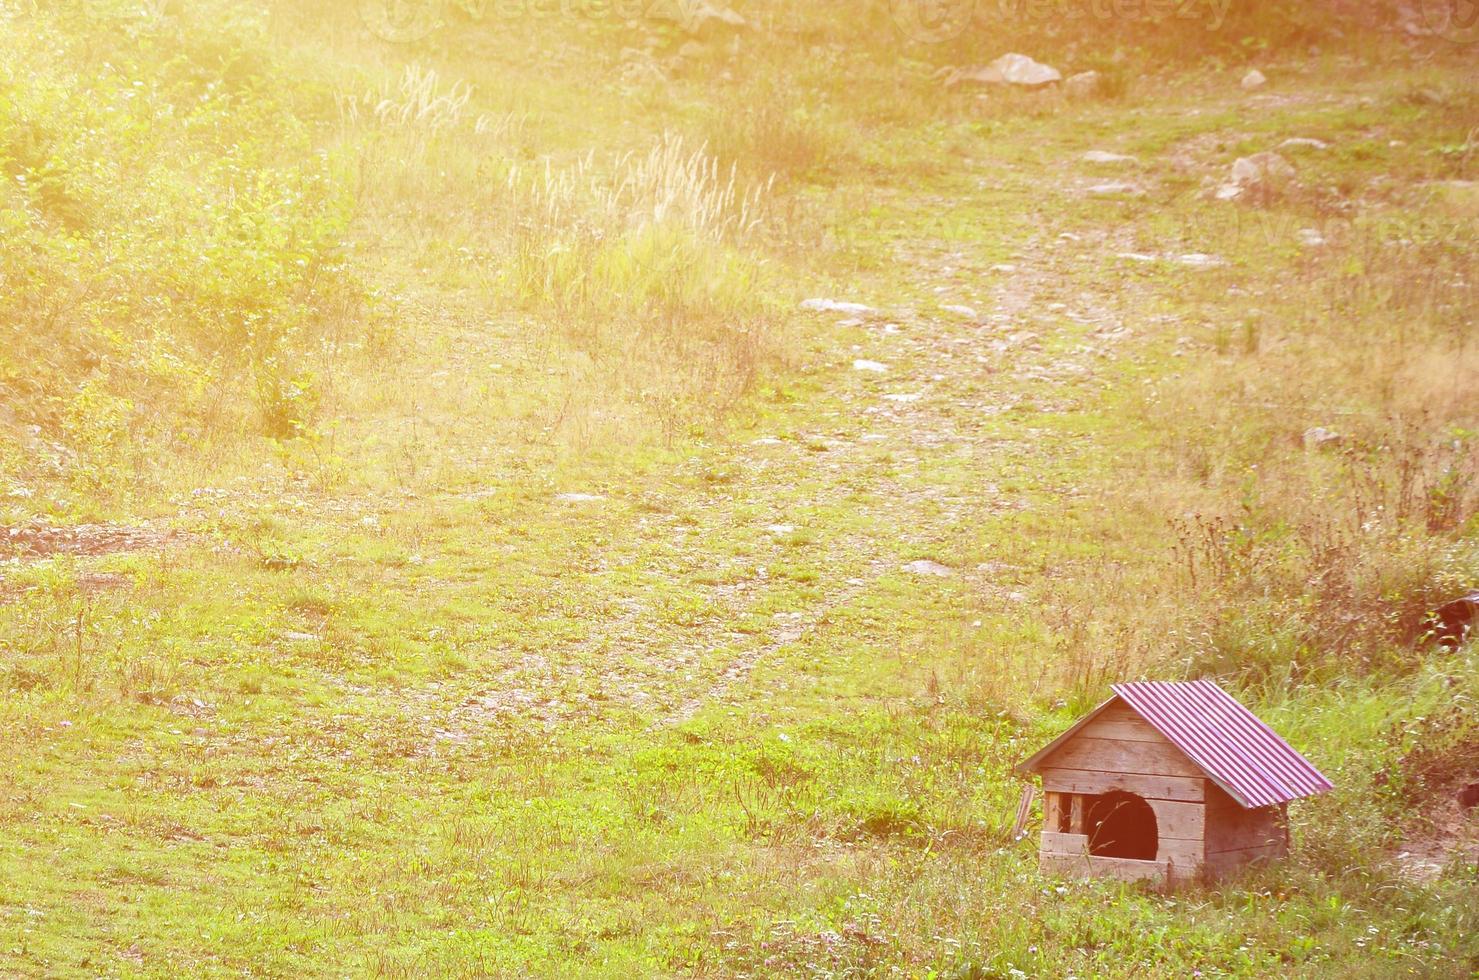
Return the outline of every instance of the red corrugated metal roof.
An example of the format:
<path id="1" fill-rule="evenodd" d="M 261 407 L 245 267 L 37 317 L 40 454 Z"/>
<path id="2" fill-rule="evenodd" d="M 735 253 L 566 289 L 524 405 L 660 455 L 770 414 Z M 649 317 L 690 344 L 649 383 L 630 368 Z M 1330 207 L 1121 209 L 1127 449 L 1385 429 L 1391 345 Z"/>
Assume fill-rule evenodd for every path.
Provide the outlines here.
<path id="1" fill-rule="evenodd" d="M 1273 805 L 1328 791 L 1334 785 L 1317 769 L 1256 716 L 1212 682 L 1203 680 L 1188 682 L 1140 682 L 1112 685 L 1112 690 L 1136 712 L 1185 753 L 1225 791 L 1246 808 Z"/>
<path id="2" fill-rule="evenodd" d="M 1251 808 L 1277 804 L 1328 791 L 1334 784 L 1250 711 L 1210 681 L 1185 682 L 1136 682 L 1111 686 L 1115 695 L 1017 768 L 1021 772 L 1036 771 L 1038 765 L 1112 703 L 1121 700 L 1181 750 L 1219 786 L 1244 807 Z"/>

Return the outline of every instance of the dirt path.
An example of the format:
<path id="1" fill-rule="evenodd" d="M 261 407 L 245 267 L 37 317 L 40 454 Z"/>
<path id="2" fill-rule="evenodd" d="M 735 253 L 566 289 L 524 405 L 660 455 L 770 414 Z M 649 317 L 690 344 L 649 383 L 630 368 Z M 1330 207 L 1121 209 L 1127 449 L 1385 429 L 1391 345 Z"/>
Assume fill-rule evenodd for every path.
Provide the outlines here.
<path id="1" fill-rule="evenodd" d="M 714 482 L 665 471 L 624 492 L 650 511 L 685 514 L 686 533 L 655 539 L 643 520 L 601 516 L 624 506 L 623 499 L 581 500 L 612 532 L 601 553 L 571 554 L 571 569 L 634 565 L 661 570 L 670 582 L 689 582 L 733 563 L 729 552 L 745 553 L 744 569 L 707 588 L 706 613 L 676 632 L 643 593 L 628 591 L 613 598 L 623 611 L 615 617 L 593 616 L 584 641 L 515 657 L 475 691 L 439 688 L 411 697 L 406 712 L 430 719 L 432 742 L 457 745 L 478 741 L 489 729 L 527 721 L 553 728 L 628 712 L 655 728 L 679 725 L 712 706 L 750 697 L 756 669 L 783 651 L 804 647 L 829 617 L 859 601 L 892 577 L 919 591 L 949 589 L 984 597 L 1002 592 L 992 567 L 953 567 L 938 561 L 987 516 L 1014 513 L 1024 506 L 1018 494 L 1000 489 L 1002 465 L 1040 452 L 1034 432 L 1010 420 L 1018 405 L 1058 413 L 1078 411 L 1102 386 L 1095 375 L 1131 334 L 1114 311 L 1091 296 L 1072 294 L 1073 306 L 1050 298 L 1069 293 L 1063 268 L 1096 253 L 1102 244 L 1041 229 L 1008 267 L 995 268 L 922 232 L 897 247 L 902 294 L 915 298 L 861 316 L 845 313 L 800 314 L 818 346 L 816 388 L 751 434 L 692 462 L 692 470 L 734 475 Z M 797 565 L 787 573 L 815 584 L 807 590 L 776 578 L 775 565 Z M 606 588 L 598 574 L 575 575 L 592 589 Z M 736 623 L 762 619 L 770 625 L 736 632 Z M 872 296 L 837 296 L 841 300 L 877 303 Z"/>
<path id="2" fill-rule="evenodd" d="M 180 540 L 175 532 L 144 525 L 97 524 L 57 525 L 33 521 L 23 524 L 0 528 L 0 558 L 40 559 L 58 555 L 89 557 L 131 551 L 158 549 Z"/>

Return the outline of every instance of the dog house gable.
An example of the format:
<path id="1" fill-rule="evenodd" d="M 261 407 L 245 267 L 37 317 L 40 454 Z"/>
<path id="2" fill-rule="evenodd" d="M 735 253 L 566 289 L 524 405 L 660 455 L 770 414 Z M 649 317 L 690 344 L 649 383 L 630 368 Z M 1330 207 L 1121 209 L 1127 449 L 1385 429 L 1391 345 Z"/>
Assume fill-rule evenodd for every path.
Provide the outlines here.
<path id="1" fill-rule="evenodd" d="M 1252 861 L 1278 857 L 1287 852 L 1287 801 L 1331 788 L 1327 779 L 1245 708 L 1210 682 L 1116 684 L 1112 697 L 1017 768 L 1019 772 L 1040 774 L 1045 797 L 1041 858 L 1043 869 L 1072 874 L 1174 882 L 1223 875 Z"/>

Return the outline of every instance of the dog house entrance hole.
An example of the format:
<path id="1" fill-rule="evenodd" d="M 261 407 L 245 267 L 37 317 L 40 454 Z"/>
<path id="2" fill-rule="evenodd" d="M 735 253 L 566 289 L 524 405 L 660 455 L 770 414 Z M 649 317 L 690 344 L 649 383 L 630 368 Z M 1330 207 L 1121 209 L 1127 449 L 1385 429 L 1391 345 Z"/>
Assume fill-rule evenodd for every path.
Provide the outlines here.
<path id="1" fill-rule="evenodd" d="M 1143 798 L 1128 792 L 1114 791 L 1089 799 L 1087 827 L 1090 853 L 1097 856 L 1147 860 L 1155 860 L 1158 850 L 1158 828 L 1154 810 Z"/>

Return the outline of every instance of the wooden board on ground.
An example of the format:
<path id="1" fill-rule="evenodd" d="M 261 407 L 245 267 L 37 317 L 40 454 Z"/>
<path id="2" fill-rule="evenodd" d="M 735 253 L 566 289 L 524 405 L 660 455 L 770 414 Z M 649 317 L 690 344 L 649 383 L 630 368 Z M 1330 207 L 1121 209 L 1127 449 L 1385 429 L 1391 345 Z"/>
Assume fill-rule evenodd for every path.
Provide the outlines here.
<path id="1" fill-rule="evenodd" d="M 1183 865 L 1161 860 L 1151 861 L 1078 855 L 1042 854 L 1041 867 L 1045 872 L 1079 878 L 1110 878 L 1125 881 L 1146 881 L 1158 883 L 1184 883 L 1199 879 L 1201 872 L 1200 866 Z"/>

